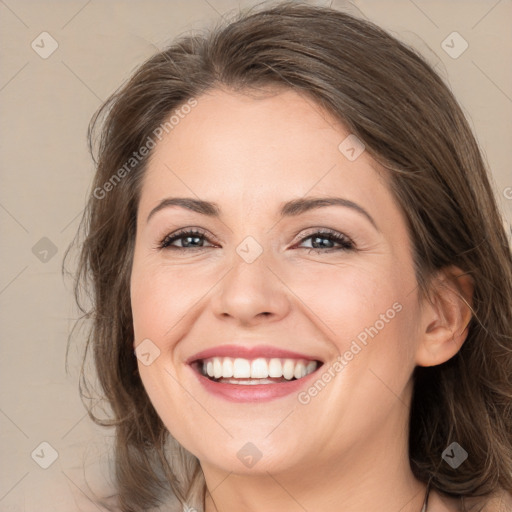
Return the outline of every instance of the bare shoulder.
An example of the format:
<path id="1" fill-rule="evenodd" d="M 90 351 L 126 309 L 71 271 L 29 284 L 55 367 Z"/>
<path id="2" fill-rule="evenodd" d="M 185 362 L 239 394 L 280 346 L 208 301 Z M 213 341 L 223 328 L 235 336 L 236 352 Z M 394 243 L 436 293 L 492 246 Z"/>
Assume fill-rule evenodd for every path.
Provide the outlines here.
<path id="1" fill-rule="evenodd" d="M 505 491 L 500 491 L 488 497 L 484 497 L 466 498 L 463 502 L 457 498 L 448 497 L 440 493 L 433 491 L 429 500 L 428 512 L 512 512 L 512 494 Z"/>
<path id="2" fill-rule="evenodd" d="M 473 498 L 465 501 L 467 512 L 512 512 L 512 494 L 505 491 L 499 491 L 486 498 Z"/>
<path id="3" fill-rule="evenodd" d="M 501 491 L 489 500 L 483 512 L 512 512 L 512 494 L 508 492 Z"/>

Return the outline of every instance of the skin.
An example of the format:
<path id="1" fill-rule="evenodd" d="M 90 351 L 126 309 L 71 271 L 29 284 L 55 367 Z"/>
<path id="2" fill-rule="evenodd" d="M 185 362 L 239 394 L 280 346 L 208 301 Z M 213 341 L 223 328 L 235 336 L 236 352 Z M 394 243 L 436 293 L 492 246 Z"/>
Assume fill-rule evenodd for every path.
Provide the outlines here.
<path id="1" fill-rule="evenodd" d="M 407 450 L 408 413 L 412 389 L 411 375 L 416 365 L 438 365 L 452 357 L 464 341 L 470 313 L 460 294 L 470 300 L 471 282 L 452 277 L 461 271 L 450 267 L 433 283 L 437 299 L 431 303 L 420 300 L 413 268 L 412 251 L 404 217 L 389 189 L 386 175 L 365 151 L 351 162 L 337 148 L 350 132 L 310 100 L 289 89 L 259 96 L 216 90 L 198 98 L 198 105 L 155 147 L 141 188 L 131 285 L 135 346 L 148 337 L 161 352 L 151 365 L 139 364 L 141 378 L 154 407 L 173 436 L 200 460 L 209 490 L 205 511 L 347 511 L 420 512 L 426 488 L 410 471 Z M 397 301 L 403 308 L 307 405 L 299 403 L 296 394 L 260 403 L 233 403 L 206 392 L 185 360 L 201 350 L 228 343 L 265 344 L 317 356 L 328 368 L 365 327 L 371 326 Z M 363 215 L 347 207 L 329 206 L 280 220 L 277 212 L 283 202 L 296 198 L 328 195 L 346 198 L 363 207 L 375 221 L 377 228 Z M 216 202 L 222 213 L 218 220 L 177 206 L 161 209 L 147 221 L 148 214 L 163 199 L 171 196 L 190 197 Z M 203 248 L 157 249 L 160 240 L 186 226 L 204 229 Z M 299 235 L 318 232 L 311 228 L 330 228 L 354 240 L 356 250 L 340 250 L 337 242 L 311 252 L 312 238 L 301 242 Z M 252 236 L 261 246 L 263 253 L 249 265 L 235 250 L 246 236 Z M 236 454 L 248 441 L 254 444 L 263 456 L 251 469 L 243 466 Z M 458 510 L 457 503 L 431 493 L 429 512 Z M 180 238 L 173 245 L 181 247 L 187 241 Z"/>

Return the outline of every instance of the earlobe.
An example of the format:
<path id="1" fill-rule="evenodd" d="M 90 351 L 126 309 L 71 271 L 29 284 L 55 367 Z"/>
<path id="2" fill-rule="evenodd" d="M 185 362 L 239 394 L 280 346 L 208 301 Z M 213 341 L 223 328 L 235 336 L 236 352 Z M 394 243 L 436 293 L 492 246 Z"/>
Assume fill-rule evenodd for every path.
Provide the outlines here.
<path id="1" fill-rule="evenodd" d="M 419 337 L 416 355 L 416 364 L 420 366 L 434 366 L 444 363 L 456 354 L 462 346 L 468 334 L 470 321 L 472 317 L 472 301 L 474 285 L 473 278 L 458 267 L 451 266 L 442 269 L 433 281 L 431 286 L 430 301 L 425 300 L 422 309 Z"/>

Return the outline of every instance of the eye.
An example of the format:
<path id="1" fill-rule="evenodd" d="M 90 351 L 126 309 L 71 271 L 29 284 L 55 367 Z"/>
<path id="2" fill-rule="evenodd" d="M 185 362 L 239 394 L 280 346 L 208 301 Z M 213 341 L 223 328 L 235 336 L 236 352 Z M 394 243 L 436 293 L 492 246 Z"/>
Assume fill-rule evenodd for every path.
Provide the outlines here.
<path id="1" fill-rule="evenodd" d="M 162 239 L 158 245 L 158 248 L 163 249 L 179 250 L 194 249 L 201 249 L 205 247 L 203 244 L 208 239 L 203 231 L 196 229 L 184 229 L 175 233 L 169 234 Z M 181 246 L 173 244 L 178 241 L 181 243 Z"/>
<path id="2" fill-rule="evenodd" d="M 311 247 L 302 247 L 318 253 L 324 252 L 355 250 L 355 245 L 350 238 L 343 234 L 332 230 L 322 230 L 301 236 L 301 245 L 307 242 L 311 243 Z M 196 229 L 184 229 L 174 233 L 166 235 L 158 244 L 159 249 L 181 250 L 202 249 L 209 246 L 204 245 L 205 240 L 213 246 L 203 230 Z M 336 243 L 340 247 L 334 247 Z M 179 241 L 180 245 L 174 243 Z"/>
<path id="3" fill-rule="evenodd" d="M 323 230 L 308 234 L 301 236 L 301 246 L 305 241 L 310 241 L 311 245 L 310 247 L 304 247 L 310 251 L 309 252 L 313 251 L 319 253 L 323 252 L 355 250 L 355 245 L 350 238 L 343 234 L 332 230 Z M 335 243 L 339 245 L 339 247 L 334 247 Z"/>

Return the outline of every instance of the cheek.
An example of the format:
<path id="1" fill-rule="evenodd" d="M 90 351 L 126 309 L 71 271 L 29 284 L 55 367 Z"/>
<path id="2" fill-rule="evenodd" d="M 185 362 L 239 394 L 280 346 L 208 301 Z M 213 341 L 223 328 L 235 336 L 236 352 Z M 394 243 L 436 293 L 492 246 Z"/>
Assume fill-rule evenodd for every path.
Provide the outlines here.
<path id="1" fill-rule="evenodd" d="M 277 269 L 283 281 L 293 293 L 284 288 L 276 288 L 276 292 L 286 294 L 293 305 L 291 313 L 306 316 L 330 339 L 338 345 L 340 352 L 356 338 L 372 337 L 368 332 L 375 323 L 379 331 L 388 330 L 389 325 L 397 322 L 385 322 L 385 329 L 381 328 L 382 322 L 393 318 L 397 308 L 394 304 L 403 303 L 406 292 L 411 290 L 413 286 L 404 275 L 396 272 L 397 265 L 362 266 L 345 262 L 341 264 L 321 264 L 317 261 L 304 261 L 299 265 L 285 265 Z M 191 315 L 203 309 L 199 304 L 203 300 L 206 307 L 213 288 L 222 284 L 218 282 L 219 274 L 223 273 L 219 267 L 195 265 L 183 266 L 150 262 L 135 258 L 131 286 L 131 300 L 136 344 L 145 338 L 172 342 L 181 336 L 194 320 Z"/>
<path id="2" fill-rule="evenodd" d="M 373 378 L 368 369 L 387 380 L 392 387 L 401 388 L 408 379 L 413 367 L 416 331 L 415 327 L 418 316 L 416 297 L 416 280 L 410 266 L 392 260 L 391 256 L 385 265 L 381 260 L 378 266 L 372 265 L 317 265 L 289 275 L 287 281 L 300 301 L 301 314 L 307 315 L 311 320 L 333 344 L 347 369 L 346 374 L 351 375 L 350 379 Z"/>
<path id="3" fill-rule="evenodd" d="M 197 415 L 189 396 L 180 383 L 181 378 L 177 370 L 177 365 L 172 363 L 174 356 L 174 347 L 180 338 L 186 334 L 187 323 L 185 318 L 192 304 L 197 301 L 198 284 L 190 283 L 193 276 L 186 272 L 156 264 L 143 258 L 139 259 L 135 256 L 132 272 L 130 292 L 135 340 L 135 346 L 148 339 L 157 346 L 149 351 L 158 356 L 148 365 L 144 364 L 140 358 L 138 362 L 139 373 L 148 397 L 167 428 L 171 430 L 176 438 L 184 441 L 188 440 L 187 423 L 183 421 L 183 417 L 193 417 Z"/>
<path id="4" fill-rule="evenodd" d="M 145 338 L 154 339 L 157 344 L 160 340 L 176 338 L 180 331 L 182 321 L 193 308 L 195 303 L 208 291 L 208 285 L 199 273 L 187 271 L 178 268 L 150 262 L 143 263 L 136 260 L 133 267 L 131 283 L 131 301 L 135 339 L 136 344 Z M 173 336 L 168 335 L 173 331 Z"/>
<path id="5" fill-rule="evenodd" d="M 360 333 L 380 320 L 380 315 L 388 313 L 387 317 L 394 317 L 396 311 L 392 305 L 400 301 L 403 296 L 404 283 L 394 278 L 392 269 L 383 265 L 375 266 L 344 263 L 336 265 L 325 264 L 325 265 L 312 264 L 302 269 L 296 268 L 284 280 L 289 284 L 295 295 L 299 299 L 298 306 L 316 325 L 321 326 L 327 337 L 336 341 L 343 349 L 344 340 L 354 339 Z"/>

